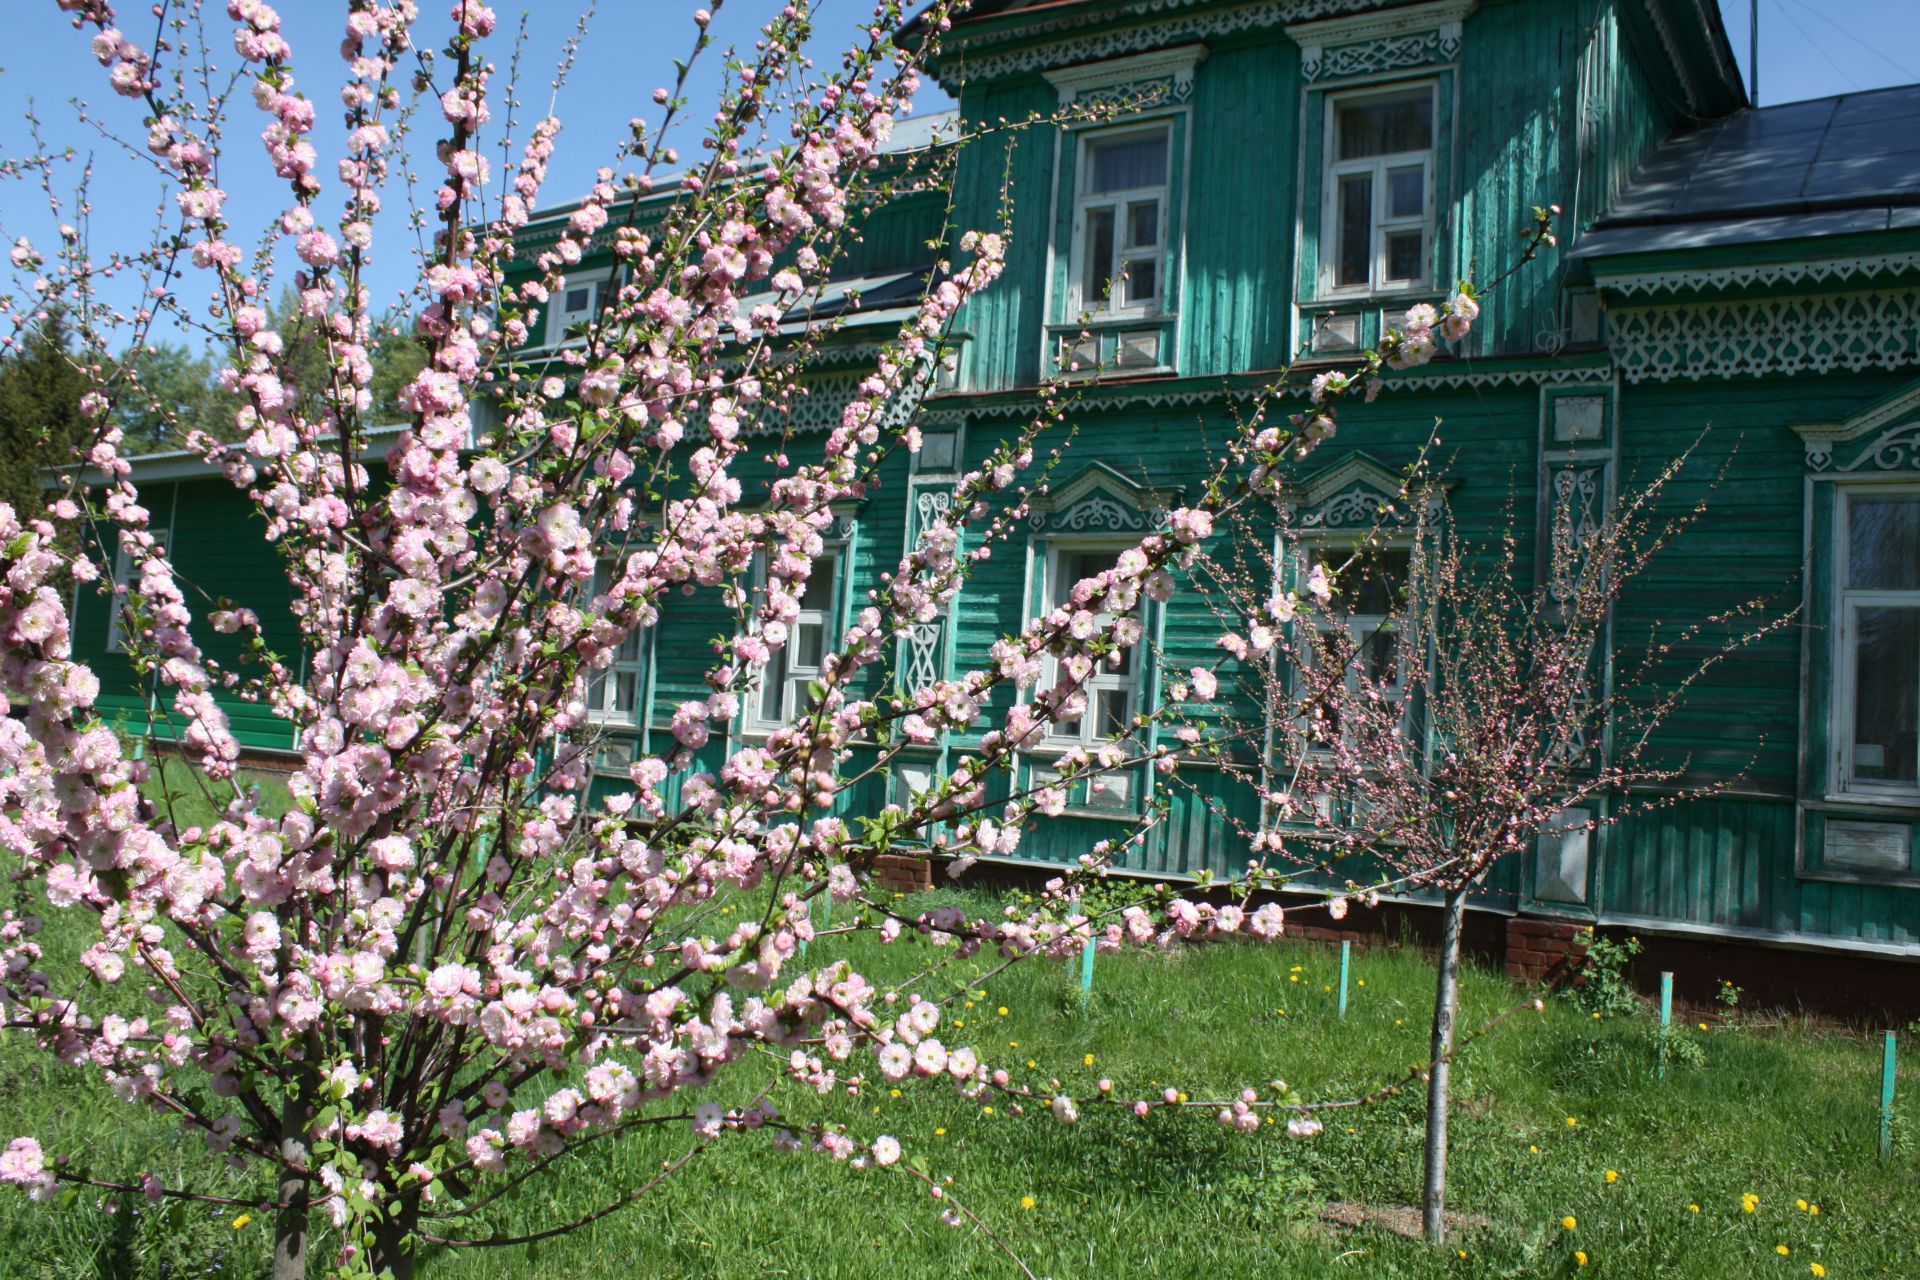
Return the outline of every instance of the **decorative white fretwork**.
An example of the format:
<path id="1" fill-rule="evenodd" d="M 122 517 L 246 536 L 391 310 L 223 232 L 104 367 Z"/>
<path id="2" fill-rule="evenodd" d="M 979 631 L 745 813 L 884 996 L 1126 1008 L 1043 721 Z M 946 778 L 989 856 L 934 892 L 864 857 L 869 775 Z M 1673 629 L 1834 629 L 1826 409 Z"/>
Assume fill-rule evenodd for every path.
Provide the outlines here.
<path id="1" fill-rule="evenodd" d="M 1286 494 L 1284 504 L 1297 528 L 1305 532 L 1333 532 L 1377 527 L 1406 528 L 1416 523 L 1420 500 L 1406 491 L 1406 478 L 1363 454 L 1355 453 L 1315 475 Z M 1429 516 L 1438 515 L 1442 496 L 1435 490 L 1426 495 Z"/>
<path id="2" fill-rule="evenodd" d="M 1605 463 L 1585 466 L 1571 465 L 1556 468 L 1551 477 L 1552 503 L 1552 544 L 1549 580 L 1549 589 L 1555 601 L 1564 603 L 1571 593 L 1572 583 L 1579 570 L 1583 552 L 1599 533 L 1604 500 Z"/>
<path id="3" fill-rule="evenodd" d="M 1836 475 L 1854 472 L 1920 470 L 1920 382 L 1870 405 L 1844 422 L 1795 426 L 1805 445 L 1808 470 Z"/>
<path id="4" fill-rule="evenodd" d="M 1046 78 L 1058 91 L 1062 105 L 1073 104 L 1088 107 L 1124 106 L 1137 110 L 1190 101 L 1196 66 L 1206 58 L 1208 51 L 1203 45 L 1194 44 L 1147 54 L 1048 72 Z"/>
<path id="5" fill-rule="evenodd" d="M 1130 3 L 1073 6 L 1073 11 L 1051 20 L 1022 24 L 1000 34 L 1000 39 L 1026 39 L 1135 15 L 1153 20 L 995 53 L 978 52 L 1000 41 L 987 37 L 951 39 L 938 60 L 938 79 L 948 87 L 1052 68 L 1109 59 L 1182 41 L 1193 41 L 1372 7 L 1379 0 L 1258 0 L 1254 3 L 1181 15 L 1171 11 L 1193 8 L 1197 0 L 1134 0 Z"/>
<path id="6" fill-rule="evenodd" d="M 1829 283 L 1841 284 L 1920 272 L 1920 252 L 1859 255 L 1841 258 L 1608 275 L 1596 270 L 1596 280 L 1602 289 L 1625 296 L 1642 296 L 1757 286 L 1799 286 Z"/>
<path id="7" fill-rule="evenodd" d="M 1144 532 L 1161 526 L 1178 495 L 1146 488 L 1108 465 L 1095 461 L 1068 483 L 1035 499 L 1028 523 L 1033 530 L 1055 533 Z"/>
<path id="8" fill-rule="evenodd" d="M 1463 22 L 1477 7 L 1478 0 L 1438 0 L 1402 9 L 1295 24 L 1287 27 L 1287 35 L 1302 47 L 1302 76 L 1309 83 L 1455 60 L 1463 44 Z"/>
<path id="9" fill-rule="evenodd" d="M 1608 344 L 1627 381 L 1741 377 L 1907 367 L 1920 362 L 1920 289 L 1731 300 L 1674 306 L 1610 309 L 1608 315 Z"/>
<path id="10" fill-rule="evenodd" d="M 906 638 L 901 666 L 903 687 L 911 694 L 932 686 L 944 678 L 944 643 L 947 627 L 947 617 L 943 616 L 913 624 Z M 914 526 L 917 538 L 936 522 L 945 518 L 952 509 L 952 494 L 951 490 L 927 488 L 916 493 L 914 504 Z"/>
<path id="11" fill-rule="evenodd" d="M 783 433 L 790 428 L 795 431 L 829 431 L 839 426 L 846 406 L 858 396 L 863 373 L 853 370 L 805 378 L 802 383 L 808 394 L 795 397 L 788 413 L 769 411 L 760 414 L 752 430 L 757 434 Z M 880 419 L 883 430 L 902 426 L 912 417 L 918 407 L 920 389 L 917 384 L 903 389 L 887 402 Z"/>

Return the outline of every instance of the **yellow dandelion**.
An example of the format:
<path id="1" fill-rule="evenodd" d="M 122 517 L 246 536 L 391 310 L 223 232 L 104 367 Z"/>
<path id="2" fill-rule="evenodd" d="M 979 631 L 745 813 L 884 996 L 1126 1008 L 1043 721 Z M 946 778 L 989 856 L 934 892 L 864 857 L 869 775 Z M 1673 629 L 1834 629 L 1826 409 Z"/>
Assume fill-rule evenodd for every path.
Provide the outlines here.
<path id="1" fill-rule="evenodd" d="M 1827 1274 L 1826 1269 L 1820 1262 L 1814 1262 L 1809 1264 L 1810 1273 L 1816 1277 L 1823 1277 Z"/>
<path id="2" fill-rule="evenodd" d="M 1457 1250 L 1458 1257 L 1464 1260 L 1468 1258 L 1469 1256 L 1468 1252 L 1464 1250 Z"/>
<path id="3" fill-rule="evenodd" d="M 1588 1265 L 1589 1258 L 1587 1253 L 1582 1250 L 1576 1250 L 1574 1256 L 1577 1267 L 1583 1268 Z"/>
<path id="4" fill-rule="evenodd" d="M 1809 1211 L 1810 1207 L 1809 1202 L 1803 1198 L 1796 1199 L 1796 1207 L 1802 1211 Z"/>
<path id="5" fill-rule="evenodd" d="M 1819 1206 L 1817 1203 L 1809 1204 L 1808 1212 L 1813 1215 L 1819 1215 L 1821 1211 Z"/>
<path id="6" fill-rule="evenodd" d="M 1179 1103 L 1184 1104 L 1189 1101 L 1189 1096 L 1185 1091 L 1178 1093 L 1177 1098 Z"/>
<path id="7" fill-rule="evenodd" d="M 990 1116 L 994 1114 L 994 1110 L 992 1106 L 985 1106 L 982 1110 L 982 1115 Z"/>
<path id="8" fill-rule="evenodd" d="M 944 1136 L 947 1131 L 944 1127 L 937 1127 L 934 1132 L 936 1136 Z"/>
<path id="9" fill-rule="evenodd" d="M 1022 1208 L 1030 1210 L 1036 1206 L 1036 1200 L 1032 1195 L 1022 1196 L 1021 1203 Z"/>
<path id="10" fill-rule="evenodd" d="M 1562 1217 L 1561 1224 L 1563 1228 L 1570 1231 L 1576 1229 L 1577 1225 L 1577 1220 L 1572 1214 Z"/>
<path id="11" fill-rule="evenodd" d="M 1095 1055 L 1091 1053 L 1084 1054 L 1083 1063 L 1087 1066 L 1092 1066 L 1095 1062 Z"/>
<path id="12" fill-rule="evenodd" d="M 1359 987 L 1366 987 L 1366 980 L 1361 979 L 1356 981 Z"/>
<path id="13" fill-rule="evenodd" d="M 1027 1069 L 1037 1069 L 1037 1061 L 1029 1058 L 1026 1062 Z"/>
<path id="14" fill-rule="evenodd" d="M 1568 1128 L 1578 1127 L 1579 1121 L 1578 1117 L 1572 1116 L 1568 1116 L 1565 1121 Z"/>
<path id="15" fill-rule="evenodd" d="M 966 1024 L 964 1019 L 955 1019 L 955 1029 L 964 1028 Z"/>
<path id="16" fill-rule="evenodd" d="M 890 1089 L 889 1096 L 892 1098 L 897 1099 L 902 1096 L 902 1092 L 898 1088 Z"/>
<path id="17" fill-rule="evenodd" d="M 244 1212 L 234 1218 L 231 1223 L 232 1230 L 239 1230 L 247 1226 L 252 1220 L 252 1215 Z"/>
<path id="18" fill-rule="evenodd" d="M 1300 979 L 1298 974 L 1292 974 L 1290 977 L 1290 982 L 1298 983 Z"/>
<path id="19" fill-rule="evenodd" d="M 1690 1213 L 1698 1214 L 1702 1212 L 1700 1204 L 1695 1203 L 1691 1203 L 1687 1206 Z"/>
<path id="20" fill-rule="evenodd" d="M 1709 1030 L 1709 1026 L 1706 1022 L 1697 1023 L 1699 1031 L 1705 1032 Z"/>
<path id="21" fill-rule="evenodd" d="M 1760 1197 L 1755 1193 L 1748 1192 L 1742 1195 L 1742 1207 L 1744 1211 L 1751 1214 L 1756 1212 Z"/>
<path id="22" fill-rule="evenodd" d="M 1541 1149 L 1537 1144 L 1530 1144 L 1529 1151 L 1533 1154 L 1539 1154 Z"/>
<path id="23" fill-rule="evenodd" d="M 1790 1256 L 1791 1251 L 1788 1245 L 1782 1243 L 1775 1245 L 1775 1253 L 1783 1257 Z"/>
<path id="24" fill-rule="evenodd" d="M 1323 992 L 1331 992 L 1333 988 L 1330 984 L 1323 986 Z"/>
<path id="25" fill-rule="evenodd" d="M 1019 1048 L 1019 1042 L 1015 1041 L 1009 1041 L 1009 1048 Z"/>
<path id="26" fill-rule="evenodd" d="M 998 1016 L 1004 1017 L 1009 1016 L 1009 1009 L 1005 1006 L 1000 1006 L 997 1011 Z"/>
<path id="27" fill-rule="evenodd" d="M 965 1007 L 970 1009 L 976 1006 L 973 1000 L 967 1000 L 965 1003 Z"/>
<path id="28" fill-rule="evenodd" d="M 1611 1169 L 1605 1170 L 1605 1182 L 1610 1185 L 1616 1183 L 1620 1176 L 1617 1170 Z"/>
<path id="29" fill-rule="evenodd" d="M 1600 1020 L 1602 1016 L 1601 1012 L 1595 1011 L 1591 1016 L 1593 1020 Z"/>

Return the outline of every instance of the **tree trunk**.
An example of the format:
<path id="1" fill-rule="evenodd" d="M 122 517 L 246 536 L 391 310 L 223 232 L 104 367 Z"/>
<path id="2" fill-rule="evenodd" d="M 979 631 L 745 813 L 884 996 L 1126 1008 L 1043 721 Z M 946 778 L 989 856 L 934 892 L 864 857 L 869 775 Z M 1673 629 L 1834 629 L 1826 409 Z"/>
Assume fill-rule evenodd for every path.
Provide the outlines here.
<path id="1" fill-rule="evenodd" d="M 288 1169 L 282 1173 L 277 1198 L 282 1207 L 276 1213 L 272 1280 L 305 1280 L 311 1193 L 311 1178 Z M 302 1077 L 297 1092 L 291 1091 L 283 1104 L 279 1153 L 289 1164 L 304 1169 L 310 1165 L 307 1143 L 308 1107 L 304 1099 L 308 1082 Z"/>
<path id="2" fill-rule="evenodd" d="M 389 1200 L 389 1216 L 381 1221 L 376 1232 L 371 1267 L 374 1274 L 396 1280 L 414 1280 L 417 1242 L 408 1239 L 417 1228 L 419 1201 L 411 1195 L 396 1202 Z"/>
<path id="3" fill-rule="evenodd" d="M 1458 999 L 1458 973 L 1462 928 L 1468 891 L 1465 885 L 1449 890 L 1445 899 L 1432 1030 L 1426 1133 L 1423 1225 L 1425 1238 L 1433 1245 L 1445 1242 L 1444 1212 L 1448 1141 L 1448 1115 L 1451 1060 Z"/>

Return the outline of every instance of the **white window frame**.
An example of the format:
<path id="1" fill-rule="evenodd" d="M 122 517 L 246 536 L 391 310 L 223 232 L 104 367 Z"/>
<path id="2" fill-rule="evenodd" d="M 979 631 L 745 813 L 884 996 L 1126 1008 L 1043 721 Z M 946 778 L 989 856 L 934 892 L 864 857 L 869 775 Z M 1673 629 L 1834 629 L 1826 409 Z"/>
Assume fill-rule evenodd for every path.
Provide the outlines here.
<path id="1" fill-rule="evenodd" d="M 595 314 L 605 301 L 605 294 L 612 277 L 612 268 L 569 272 L 550 295 L 543 309 L 543 348 L 558 348 L 581 344 L 583 339 L 569 336 L 568 331 L 577 324 Z M 565 310 L 562 305 L 569 291 L 581 287 L 589 288 L 590 296 L 586 309 L 581 311 Z"/>
<path id="2" fill-rule="evenodd" d="M 808 683 L 822 678 L 821 664 L 802 665 L 794 662 L 796 629 L 810 625 L 821 627 L 821 660 L 834 651 L 840 637 L 843 574 L 848 547 L 843 541 L 829 540 L 815 559 L 809 585 L 824 573 L 829 598 L 825 608 L 802 609 L 790 623 L 787 640 L 743 695 L 742 724 L 746 734 L 761 737 L 791 725 L 806 705 Z M 781 688 L 779 717 L 769 719 L 762 710 L 764 680 L 777 678 Z M 765 588 L 765 551 L 755 552 L 752 572 L 756 598 Z"/>
<path id="3" fill-rule="evenodd" d="M 1327 95 L 1324 104 L 1323 178 L 1319 273 L 1322 298 L 1369 297 L 1431 291 L 1436 245 L 1436 161 L 1440 119 L 1437 81 L 1424 80 Z M 1426 92 L 1431 106 L 1430 144 L 1423 149 L 1348 160 L 1338 159 L 1340 108 L 1365 101 L 1410 97 L 1416 92 Z M 1340 191 L 1342 178 L 1358 174 L 1371 176 L 1372 206 L 1370 219 L 1369 278 L 1364 284 L 1339 284 L 1338 273 L 1341 254 Z M 1388 217 L 1388 172 L 1417 163 L 1423 167 L 1424 209 L 1419 216 Z M 1422 235 L 1421 275 L 1407 281 L 1388 278 L 1387 238 L 1390 233 L 1418 229 Z"/>
<path id="4" fill-rule="evenodd" d="M 589 721 L 596 726 L 637 730 L 645 727 L 650 694 L 647 686 L 654 627 L 635 627 L 628 635 L 611 663 L 604 667 L 592 667 L 584 672 L 583 698 L 587 705 Z M 597 563 L 589 595 L 594 598 L 604 593 L 619 566 L 619 560 L 608 557 Z M 618 706 L 619 680 L 624 675 L 632 678 L 633 705 L 625 710 Z"/>
<path id="5" fill-rule="evenodd" d="M 1111 128 L 1081 131 L 1075 136 L 1076 156 L 1068 281 L 1069 321 L 1084 314 L 1095 320 L 1155 318 L 1171 314 L 1167 296 L 1169 219 L 1175 159 L 1173 119 L 1163 118 Z M 1088 191 L 1094 170 L 1092 159 L 1094 149 L 1103 143 L 1147 137 L 1158 134 L 1166 148 L 1165 180 L 1158 185 L 1094 194 Z M 1114 220 L 1113 243 L 1108 265 L 1113 285 L 1108 298 L 1086 296 L 1089 214 L 1101 210 L 1111 210 Z M 1129 247 L 1126 242 L 1130 208 L 1151 199 L 1156 205 L 1156 238 L 1151 246 Z M 1133 282 L 1118 279 L 1124 263 L 1150 260 L 1155 264 L 1155 291 L 1151 301 L 1137 303 L 1124 299 Z"/>
<path id="6" fill-rule="evenodd" d="M 1908 805 L 1920 804 L 1920 783 L 1855 779 L 1852 759 L 1858 686 L 1855 643 L 1858 610 L 1864 607 L 1920 607 L 1920 590 L 1860 589 L 1849 588 L 1852 503 L 1856 497 L 1920 499 L 1920 485 L 1837 485 L 1835 490 L 1834 541 L 1830 560 L 1833 576 L 1833 620 L 1832 686 L 1828 717 L 1833 763 L 1833 798 Z"/>
<path id="7" fill-rule="evenodd" d="M 1069 733 L 1056 721 L 1049 721 L 1041 745 L 1049 750 L 1064 751 L 1078 746 L 1090 750 L 1117 738 L 1097 732 L 1095 710 L 1100 692 L 1123 692 L 1127 698 L 1125 721 L 1130 727 L 1141 708 L 1145 688 L 1146 599 L 1144 591 L 1133 613 L 1142 626 L 1142 642 L 1127 650 L 1127 671 L 1113 671 L 1102 663 L 1081 685 L 1087 707 Z M 1066 581 L 1059 567 L 1063 555 L 1102 555 L 1115 559 L 1128 548 L 1139 544 L 1136 540 L 1052 538 L 1047 541 L 1043 570 L 1040 616 L 1048 615 L 1057 607 L 1069 607 L 1071 589 L 1081 578 Z M 1050 656 L 1045 660 L 1043 688 L 1059 684 L 1059 660 Z M 1105 611 L 1097 615 L 1103 628 L 1111 625 L 1115 615 Z"/>
<path id="8" fill-rule="evenodd" d="M 126 592 L 131 590 L 134 582 L 134 563 L 126 535 L 124 531 L 117 536 L 113 580 L 116 589 L 112 595 L 106 649 L 107 653 L 122 654 L 128 653 L 125 612 Z M 169 542 L 168 530 L 148 529 L 158 552 L 164 556 Z"/>

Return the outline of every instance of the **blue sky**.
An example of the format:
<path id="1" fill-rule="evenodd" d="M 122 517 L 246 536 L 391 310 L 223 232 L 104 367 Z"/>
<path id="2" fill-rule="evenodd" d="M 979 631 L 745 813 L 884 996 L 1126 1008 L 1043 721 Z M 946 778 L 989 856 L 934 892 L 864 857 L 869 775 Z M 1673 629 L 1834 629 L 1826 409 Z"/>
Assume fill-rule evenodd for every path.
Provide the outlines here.
<path id="1" fill-rule="evenodd" d="M 103 73 L 51 0 L 6 0 L 8 32 L 0 48 L 0 156 L 19 156 L 32 150 L 25 117 L 32 100 L 51 143 L 94 155 L 92 233 L 97 247 L 145 244 L 162 194 L 158 180 L 77 119 L 69 99 L 82 97 L 125 137 L 142 137 L 138 108 L 107 91 Z M 557 110 L 566 124 L 544 202 L 557 202 L 577 194 L 612 149 L 630 115 L 654 113 L 648 94 L 673 76 L 673 59 L 690 47 L 692 4 L 677 0 L 603 0 Z M 1920 0 L 1760 0 L 1762 104 L 1920 81 Z M 255 138 L 260 118 L 247 106 L 230 138 L 226 183 L 234 193 L 228 209 L 242 227 L 260 226 L 283 206 L 284 190 L 272 179 Z M 340 5 L 331 0 L 282 0 L 279 6 L 308 92 L 321 97 L 336 78 Z M 553 66 L 580 8 L 567 0 L 539 0 L 526 6 L 528 36 L 522 96 L 535 109 L 544 108 Z M 18 181 L 0 184 L 0 229 L 8 243 L 21 233 L 48 242 L 54 228 L 38 189 Z M 392 213 L 376 244 L 376 300 L 394 298 L 413 273 L 399 215 Z M 721 40 L 750 44 L 754 27 L 775 11 L 781 0 L 728 0 L 713 28 Z M 870 9 L 865 0 L 822 0 L 820 51 L 842 44 Z M 1751 0 L 1720 0 L 1731 40 L 1745 70 Z M 714 97 L 718 58 L 707 57 L 692 86 L 695 106 Z M 426 0 L 428 36 L 443 36 L 445 4 Z M 930 85 L 919 103 L 922 111 L 939 110 L 950 102 Z M 519 20 L 513 0 L 500 0 L 503 31 Z M 150 21 L 129 21 L 129 32 L 150 46 Z M 319 148 L 323 157 L 338 153 L 324 130 Z M 79 175 L 69 166 L 59 181 L 68 189 Z M 122 9 L 143 16 L 147 6 L 130 1 Z M 396 209 L 403 197 L 397 188 L 388 199 Z"/>

